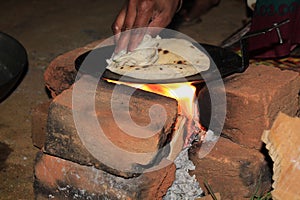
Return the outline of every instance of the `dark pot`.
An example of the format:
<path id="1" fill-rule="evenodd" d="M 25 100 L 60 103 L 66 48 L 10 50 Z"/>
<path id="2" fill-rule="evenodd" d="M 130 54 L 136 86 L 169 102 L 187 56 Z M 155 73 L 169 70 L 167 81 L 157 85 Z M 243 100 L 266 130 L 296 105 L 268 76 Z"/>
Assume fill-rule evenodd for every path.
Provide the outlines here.
<path id="1" fill-rule="evenodd" d="M 7 98 L 18 85 L 27 71 L 28 63 L 27 54 L 25 48 L 17 40 L 10 36 L 0 31 L 0 102 Z"/>

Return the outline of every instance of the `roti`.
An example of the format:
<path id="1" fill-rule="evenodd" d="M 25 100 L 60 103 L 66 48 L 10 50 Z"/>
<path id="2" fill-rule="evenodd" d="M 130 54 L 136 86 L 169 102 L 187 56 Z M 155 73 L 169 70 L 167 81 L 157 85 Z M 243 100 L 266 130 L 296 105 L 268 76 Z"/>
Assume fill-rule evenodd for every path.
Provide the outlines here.
<path id="1" fill-rule="evenodd" d="M 169 39 L 151 38 L 151 36 L 145 36 L 143 42 L 134 51 L 124 54 L 115 55 L 113 58 L 108 61 L 107 69 L 122 76 L 127 76 L 139 79 L 150 80 L 164 80 L 182 78 L 200 73 L 209 69 L 210 63 L 209 57 L 203 52 L 188 41 L 183 39 Z"/>

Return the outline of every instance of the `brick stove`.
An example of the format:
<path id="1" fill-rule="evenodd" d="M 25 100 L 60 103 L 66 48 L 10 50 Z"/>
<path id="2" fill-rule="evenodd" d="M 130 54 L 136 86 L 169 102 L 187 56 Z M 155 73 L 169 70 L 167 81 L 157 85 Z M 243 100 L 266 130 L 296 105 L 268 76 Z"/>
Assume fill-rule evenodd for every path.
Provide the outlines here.
<path id="1" fill-rule="evenodd" d="M 82 48 L 76 49 L 60 56 L 51 62 L 45 73 L 45 80 L 47 88 L 51 91 L 52 101 L 44 104 L 34 110 L 33 115 L 33 142 L 40 150 L 37 155 L 35 167 L 35 191 L 37 199 L 46 199 L 50 198 L 59 199 L 73 198 L 78 199 L 106 199 L 161 199 L 174 180 L 175 168 L 173 163 L 166 165 L 159 170 L 143 173 L 138 176 L 134 174 L 115 171 L 109 168 L 89 154 L 77 137 L 70 107 L 71 86 L 76 75 L 74 67 L 74 60 L 81 54 L 93 48 L 99 41 Z M 281 70 L 271 66 L 251 64 L 246 73 L 233 75 L 225 80 L 225 84 L 227 99 L 227 114 L 224 129 L 221 137 L 214 148 L 206 157 L 199 159 L 199 147 L 193 146 L 189 152 L 190 158 L 196 166 L 196 170 L 189 172 L 195 175 L 203 190 L 207 189 L 203 184 L 206 179 L 213 190 L 220 193 L 222 199 L 248 199 L 259 186 L 262 193 L 268 191 L 271 186 L 271 173 L 270 164 L 261 139 L 263 131 L 270 128 L 279 111 L 294 116 L 299 108 L 299 94 L 300 82 L 299 73 L 286 70 Z M 162 103 L 168 112 L 165 130 L 159 137 L 146 141 L 132 141 L 132 145 L 121 141 L 131 141 L 121 137 L 115 141 L 124 147 L 129 148 L 133 146 L 141 152 L 145 148 L 152 150 L 167 140 L 177 114 L 177 102 L 169 98 L 139 91 L 134 100 L 142 109 L 147 109 L 153 101 Z M 210 117 L 209 109 L 210 101 L 207 89 L 203 88 L 199 95 L 199 103 L 201 114 L 201 121 L 205 125 Z M 147 123 L 146 119 L 140 118 L 142 110 L 136 113 L 136 119 L 142 123 Z M 104 91 L 108 92 L 110 85 L 106 83 L 101 83 Z M 104 101 L 100 97 L 98 101 Z"/>

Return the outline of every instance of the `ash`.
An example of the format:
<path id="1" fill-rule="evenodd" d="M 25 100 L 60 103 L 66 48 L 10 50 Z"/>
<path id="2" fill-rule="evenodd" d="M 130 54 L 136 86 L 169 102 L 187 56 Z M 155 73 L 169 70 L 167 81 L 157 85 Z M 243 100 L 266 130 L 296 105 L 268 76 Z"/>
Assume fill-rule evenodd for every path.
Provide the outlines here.
<path id="1" fill-rule="evenodd" d="M 166 195 L 165 195 L 163 199 L 166 200 L 180 200 L 185 199 L 190 200 L 198 198 L 203 196 L 203 191 L 200 187 L 199 184 L 195 178 L 195 175 L 191 176 L 190 177 L 189 170 L 195 170 L 195 166 L 191 160 L 189 160 L 188 153 L 188 149 L 190 148 L 184 148 L 177 157 L 174 162 L 176 166 L 176 174 L 175 180 L 172 185 L 168 190 Z"/>

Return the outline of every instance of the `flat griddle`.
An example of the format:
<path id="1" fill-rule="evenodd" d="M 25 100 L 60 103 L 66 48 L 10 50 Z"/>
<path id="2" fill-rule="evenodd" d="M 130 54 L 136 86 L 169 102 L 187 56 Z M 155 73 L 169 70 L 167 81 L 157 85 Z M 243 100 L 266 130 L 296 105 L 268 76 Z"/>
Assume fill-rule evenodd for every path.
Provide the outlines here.
<path id="1" fill-rule="evenodd" d="M 236 53 L 228 49 L 223 48 L 207 44 L 198 44 L 194 46 L 202 48 L 201 50 L 206 52 L 209 57 L 211 61 L 211 65 L 207 71 L 204 71 L 198 74 L 186 77 L 174 79 L 154 80 L 137 79 L 127 76 L 122 76 L 106 69 L 107 64 L 105 59 L 109 59 L 113 53 L 115 46 L 107 46 L 95 49 L 87 52 L 79 56 L 75 61 L 75 67 L 77 71 L 83 74 L 88 74 L 97 78 L 102 77 L 103 79 L 107 79 L 125 82 L 136 83 L 162 84 L 167 83 L 192 82 L 204 82 L 211 81 L 217 79 L 221 77 L 223 78 L 236 73 L 240 73 L 245 71 L 248 66 L 248 62 L 247 58 L 241 57 Z"/>

